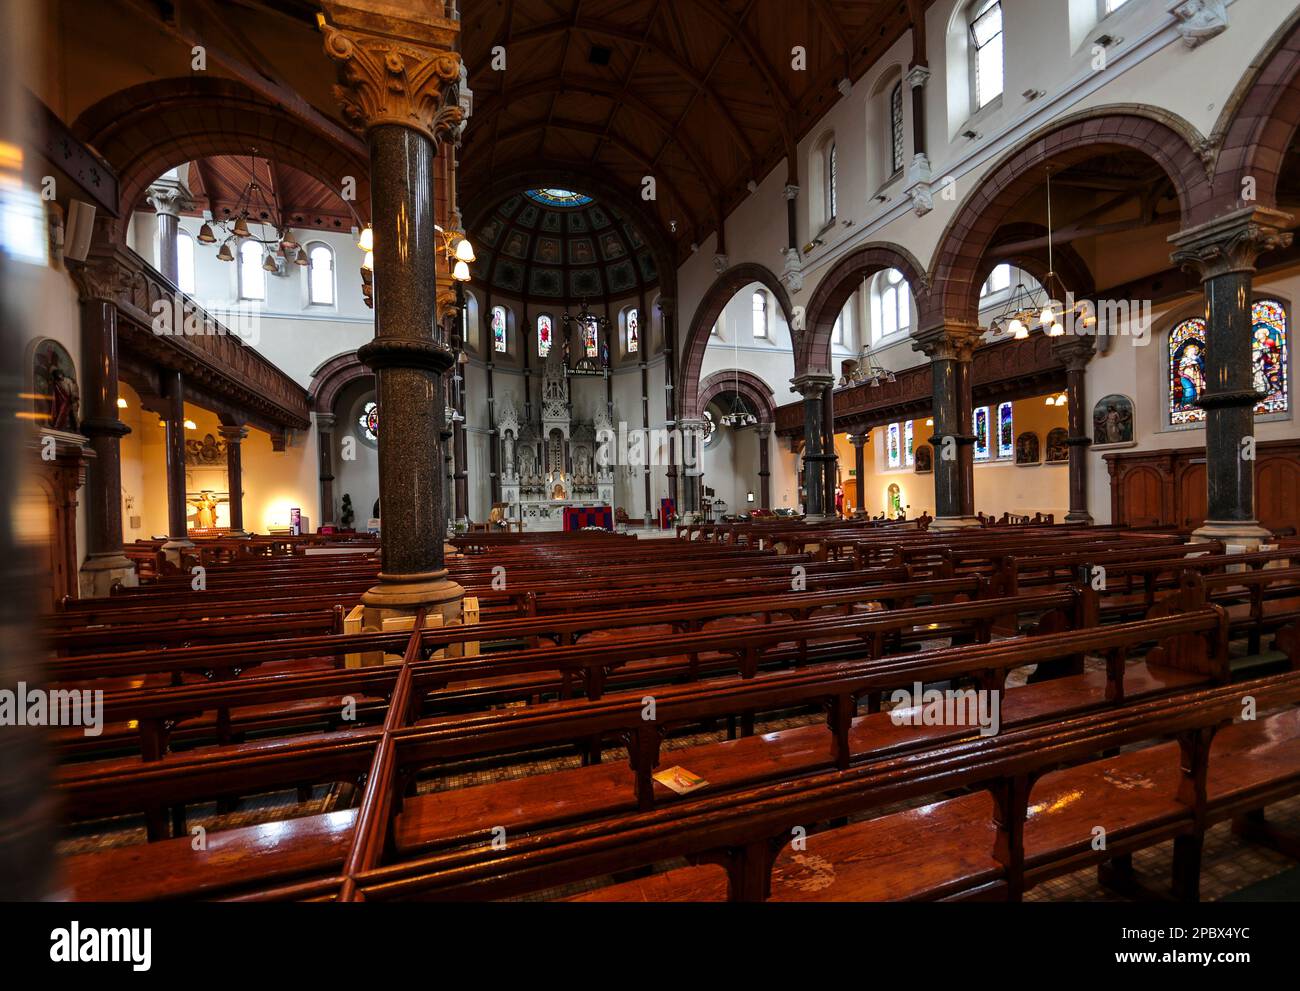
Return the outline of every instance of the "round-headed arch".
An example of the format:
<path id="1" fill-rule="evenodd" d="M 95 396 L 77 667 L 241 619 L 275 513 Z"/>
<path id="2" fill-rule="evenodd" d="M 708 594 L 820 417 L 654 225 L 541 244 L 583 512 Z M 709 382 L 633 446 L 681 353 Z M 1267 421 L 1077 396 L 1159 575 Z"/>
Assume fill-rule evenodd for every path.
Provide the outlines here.
<path id="1" fill-rule="evenodd" d="M 900 271 L 908 283 L 919 312 L 919 319 L 922 325 L 926 322 L 930 300 L 929 283 L 924 269 L 908 250 L 896 244 L 885 242 L 873 242 L 859 247 L 842 258 L 819 282 L 809 301 L 804 318 L 804 331 L 798 337 L 799 344 L 796 349 L 796 375 L 831 371 L 831 341 L 835 321 L 853 292 L 860 288 L 864 280 L 880 271 L 894 269 Z"/>
<path id="2" fill-rule="evenodd" d="M 784 286 L 771 270 L 756 263 L 743 263 L 732 267 L 720 274 L 704 295 L 693 316 L 683 344 L 680 365 L 680 379 L 677 385 L 677 411 L 679 416 L 687 416 L 689 411 L 702 411 L 703 407 L 699 402 L 702 365 L 712 329 L 730 300 L 741 290 L 754 283 L 762 284 L 774 297 L 793 335 L 795 325 L 791 303 Z"/>
<path id="3" fill-rule="evenodd" d="M 965 199 L 941 237 L 931 267 L 931 305 L 928 319 L 921 319 L 922 329 L 939 321 L 975 323 L 978 316 L 978 275 L 1005 219 L 1025 195 L 1043 182 L 1046 167 L 1064 168 L 1113 150 L 1132 150 L 1144 154 L 1160 166 L 1172 182 L 1179 201 L 1182 227 L 1187 228 L 1212 216 L 1214 199 L 1203 161 L 1196 149 L 1202 145 L 1198 131 L 1184 120 L 1159 108 L 1136 105 L 1109 106 L 1068 116 L 1031 135 L 994 165 Z"/>
<path id="4" fill-rule="evenodd" d="M 724 369 L 713 373 L 700 382 L 695 405 L 682 411 L 685 419 L 700 419 L 710 403 L 722 395 L 729 393 L 738 393 L 756 417 L 759 424 L 772 424 L 775 420 L 774 390 L 759 376 L 749 371 L 736 369 Z"/>

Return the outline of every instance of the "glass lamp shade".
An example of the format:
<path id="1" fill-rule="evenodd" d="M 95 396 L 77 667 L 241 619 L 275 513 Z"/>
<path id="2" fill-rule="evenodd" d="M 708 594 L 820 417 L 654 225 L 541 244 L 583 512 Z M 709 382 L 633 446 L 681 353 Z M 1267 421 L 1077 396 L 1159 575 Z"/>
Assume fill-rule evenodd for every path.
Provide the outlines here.
<path id="1" fill-rule="evenodd" d="M 1045 400 L 1045 406 L 1050 407 L 1056 405 L 1055 397 L 1051 396 L 1047 396 Z"/>
<path id="2" fill-rule="evenodd" d="M 1067 403 L 1067 396 L 1064 392 L 1056 398 L 1055 403 L 1057 407 L 1065 406 Z"/>
<path id="3" fill-rule="evenodd" d="M 286 231 L 280 242 L 280 247 L 281 251 L 295 251 L 299 249 L 300 245 L 293 237 L 290 232 Z"/>
<path id="4" fill-rule="evenodd" d="M 235 237 L 242 238 L 247 238 L 251 236 L 245 217 L 242 215 L 236 219 L 232 232 Z"/>
<path id="5" fill-rule="evenodd" d="M 305 251 L 300 248 L 297 251 L 294 261 L 295 266 L 306 267 L 310 264 Z"/>
<path id="6" fill-rule="evenodd" d="M 201 226 L 196 238 L 199 243 L 208 244 L 216 243 L 216 238 L 210 223 L 205 221 Z"/>
<path id="7" fill-rule="evenodd" d="M 265 256 L 262 267 L 265 271 L 273 273 L 277 271 L 277 264 L 272 254 L 268 252 Z"/>
<path id="8" fill-rule="evenodd" d="M 1040 318 L 1041 325 L 1045 328 L 1051 327 L 1055 320 L 1055 316 L 1050 304 L 1043 308 Z"/>
<path id="9" fill-rule="evenodd" d="M 1009 331 L 1015 339 L 1026 339 L 1029 335 L 1028 329 L 1020 319 L 1012 319 L 1008 327 Z"/>
<path id="10" fill-rule="evenodd" d="M 189 430 L 197 430 L 197 424 L 193 420 L 189 419 L 185 419 L 183 423 L 184 429 Z"/>
<path id="11" fill-rule="evenodd" d="M 357 244 L 358 248 L 364 252 L 368 253 L 373 250 L 373 234 L 371 226 L 367 224 L 362 231 L 359 237 Z"/>
<path id="12" fill-rule="evenodd" d="M 475 261 L 476 257 L 471 244 L 466 238 L 462 238 L 455 244 L 454 254 L 458 262 L 471 263 Z"/>
<path id="13" fill-rule="evenodd" d="M 1049 336 L 1054 337 L 1064 336 L 1065 332 L 1065 329 L 1062 323 L 1058 321 L 1052 323 L 1050 327 Z"/>
<path id="14" fill-rule="evenodd" d="M 374 267 L 373 255 L 373 251 L 369 250 L 366 250 L 361 267 L 363 271 L 372 272 Z"/>
<path id="15" fill-rule="evenodd" d="M 460 282 L 467 282 L 471 280 L 470 271 L 466 260 L 457 260 L 453 268 L 452 275 L 453 279 Z"/>
<path id="16" fill-rule="evenodd" d="M 216 255 L 218 260 L 226 262 L 233 262 L 234 256 L 231 250 L 229 240 L 223 242 Z"/>

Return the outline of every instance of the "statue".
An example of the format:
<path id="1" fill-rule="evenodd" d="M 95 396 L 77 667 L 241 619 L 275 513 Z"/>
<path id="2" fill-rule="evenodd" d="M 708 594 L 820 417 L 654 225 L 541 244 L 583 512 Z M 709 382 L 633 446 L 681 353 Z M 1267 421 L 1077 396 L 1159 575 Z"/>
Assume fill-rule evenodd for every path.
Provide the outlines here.
<path id="1" fill-rule="evenodd" d="M 195 529 L 209 529 L 217 527 L 216 516 L 218 501 L 212 492 L 205 490 L 196 498 L 191 498 L 187 501 L 195 507 Z"/>
<path id="2" fill-rule="evenodd" d="M 51 402 L 49 424 L 52 429 L 61 431 L 76 432 L 79 427 L 79 390 L 75 380 L 60 368 L 56 367 L 50 371 Z"/>

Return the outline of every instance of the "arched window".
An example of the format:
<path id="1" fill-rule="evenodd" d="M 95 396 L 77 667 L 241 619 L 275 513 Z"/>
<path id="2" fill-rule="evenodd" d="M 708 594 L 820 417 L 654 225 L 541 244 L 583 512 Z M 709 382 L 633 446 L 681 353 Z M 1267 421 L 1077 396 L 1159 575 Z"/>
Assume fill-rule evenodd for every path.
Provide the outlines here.
<path id="1" fill-rule="evenodd" d="M 306 247 L 308 254 L 308 304 L 333 305 L 335 301 L 334 260 L 333 252 L 329 246 L 321 242 L 315 242 Z"/>
<path id="2" fill-rule="evenodd" d="M 537 348 L 539 357 L 546 358 L 549 354 L 552 345 L 553 333 L 553 321 L 550 314 L 540 314 L 537 319 Z"/>
<path id="3" fill-rule="evenodd" d="M 238 291 L 240 299 L 262 301 L 266 299 L 266 286 L 264 264 L 264 247 L 258 242 L 250 239 L 244 241 L 239 248 Z"/>
<path id="4" fill-rule="evenodd" d="M 890 112 L 891 173 L 896 173 L 903 168 L 904 152 L 903 95 L 902 80 L 891 88 L 889 104 Z"/>
<path id="5" fill-rule="evenodd" d="M 595 316 L 590 316 L 583 330 L 584 353 L 587 358 L 596 358 L 599 352 L 598 321 Z"/>
<path id="6" fill-rule="evenodd" d="M 1252 331 L 1252 367 L 1254 389 L 1265 397 L 1254 406 L 1256 417 L 1283 413 L 1289 411 L 1288 338 L 1288 318 L 1284 304 L 1275 299 L 1261 299 L 1253 304 L 1251 313 Z M 1174 426 L 1201 422 L 1205 419 L 1205 411 L 1196 404 L 1206 390 L 1206 326 L 1204 318 L 1195 317 L 1179 322 L 1170 332 L 1167 344 L 1167 359 L 1169 390 L 1169 423 Z"/>
<path id="7" fill-rule="evenodd" d="M 989 407 L 983 406 L 976 409 L 973 416 L 973 432 L 975 437 L 974 450 L 974 461 L 986 461 L 990 459 L 990 429 L 989 418 L 990 412 Z"/>
<path id="8" fill-rule="evenodd" d="M 894 470 L 900 467 L 902 463 L 901 446 L 901 425 L 897 423 L 890 423 L 887 428 L 887 445 L 886 449 L 887 467 Z"/>
<path id="9" fill-rule="evenodd" d="M 635 354 L 639 352 L 640 342 L 639 312 L 636 307 L 627 309 L 625 319 L 626 349 L 627 354 Z"/>
<path id="10" fill-rule="evenodd" d="M 896 269 L 887 269 L 877 274 L 872 298 L 873 318 L 873 343 L 894 334 L 907 331 L 910 327 L 911 309 L 910 288 L 902 272 Z"/>
<path id="11" fill-rule="evenodd" d="M 910 420 L 905 422 L 904 427 L 904 460 L 905 466 L 910 467 L 914 466 L 914 422 Z"/>
<path id="12" fill-rule="evenodd" d="M 969 23 L 972 83 L 972 88 L 976 110 L 981 109 L 1002 94 L 1004 85 L 1004 49 L 1003 18 L 1001 0 L 976 0 L 971 6 L 971 18 Z"/>
<path id="13" fill-rule="evenodd" d="M 378 405 L 375 401 L 371 400 L 364 403 L 358 419 L 358 426 L 364 438 L 372 443 L 377 442 L 379 425 Z"/>
<path id="14" fill-rule="evenodd" d="M 193 238 L 188 232 L 180 230 L 177 237 L 177 272 L 178 288 L 187 295 L 193 295 L 195 291 L 195 243 Z"/>
<path id="15" fill-rule="evenodd" d="M 998 459 L 1010 459 L 1014 453 L 1014 444 L 1013 403 L 1005 402 L 998 406 Z"/>
<path id="16" fill-rule="evenodd" d="M 842 310 L 837 316 L 832 331 L 832 344 L 838 346 L 843 346 L 844 342 L 844 311 Z"/>
<path id="17" fill-rule="evenodd" d="M 835 141 L 832 136 L 826 155 L 826 176 L 825 180 L 826 198 L 826 219 L 828 223 L 834 220 L 837 216 L 837 150 Z"/>
<path id="18" fill-rule="evenodd" d="M 491 311 L 491 326 L 494 351 L 498 353 L 507 353 L 507 315 L 504 307 L 499 305 L 493 307 Z"/>
<path id="19" fill-rule="evenodd" d="M 1129 0 L 1100 0 L 1102 6 L 1101 15 L 1103 17 L 1117 10 L 1125 4 Z"/>
<path id="20" fill-rule="evenodd" d="M 760 289 L 755 291 L 752 296 L 752 319 L 753 335 L 755 339 L 768 339 L 767 300 L 767 295 L 765 291 Z"/>

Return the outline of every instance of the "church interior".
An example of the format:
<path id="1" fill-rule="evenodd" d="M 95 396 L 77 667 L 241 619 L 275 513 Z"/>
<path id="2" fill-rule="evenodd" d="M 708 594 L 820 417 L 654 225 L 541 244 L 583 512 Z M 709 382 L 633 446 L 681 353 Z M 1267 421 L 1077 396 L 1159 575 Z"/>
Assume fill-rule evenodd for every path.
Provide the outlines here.
<path id="1" fill-rule="evenodd" d="M 0 248 L 4 390 L 0 722 L 0 897 L 45 902 L 981 902 L 1300 901 L 1300 465 L 1290 323 L 1300 272 L 1300 2 L 1253 0 L 8 0 L 0 13 Z"/>

